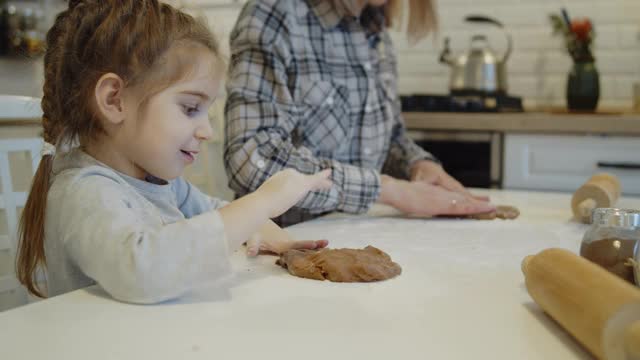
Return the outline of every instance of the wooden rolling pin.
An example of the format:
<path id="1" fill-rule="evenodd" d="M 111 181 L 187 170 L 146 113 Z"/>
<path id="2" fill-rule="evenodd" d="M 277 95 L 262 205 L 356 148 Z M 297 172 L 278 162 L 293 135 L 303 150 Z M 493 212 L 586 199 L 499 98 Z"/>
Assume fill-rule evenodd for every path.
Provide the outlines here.
<path id="1" fill-rule="evenodd" d="M 534 256 L 527 256 L 522 263 L 522 267 L 528 292 L 537 304 L 599 359 L 614 360 L 640 360 L 640 290 L 597 265 L 567 250 L 554 248 L 545 250 Z"/>
<path id="2" fill-rule="evenodd" d="M 577 190 L 573 195 L 571 204 L 574 216 L 577 220 L 586 223 L 591 223 L 591 214 L 594 208 L 612 207 L 621 195 L 621 186 L 618 178 L 614 175 L 607 173 L 599 173 L 594 175 Z"/>

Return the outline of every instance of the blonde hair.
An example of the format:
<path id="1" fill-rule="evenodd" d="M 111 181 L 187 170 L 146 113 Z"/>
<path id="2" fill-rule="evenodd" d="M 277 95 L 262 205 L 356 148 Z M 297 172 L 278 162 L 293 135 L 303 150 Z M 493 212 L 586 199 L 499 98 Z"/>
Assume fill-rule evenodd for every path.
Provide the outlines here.
<path id="1" fill-rule="evenodd" d="M 389 0 L 386 10 L 387 27 L 393 27 L 396 23 L 403 24 L 403 5 L 405 1 L 409 3 L 408 8 L 409 13 L 406 31 L 409 38 L 412 42 L 418 41 L 426 37 L 429 33 L 437 30 L 438 22 L 436 9 L 434 0 Z"/>
<path id="2" fill-rule="evenodd" d="M 400 26 L 404 23 L 404 10 L 408 9 L 408 16 L 406 28 L 407 35 L 412 42 L 416 42 L 422 39 L 437 29 L 438 24 L 435 4 L 435 0 L 389 0 L 384 6 L 385 26 L 389 27 Z M 349 12 L 355 15 L 360 13 L 367 4 L 367 0 L 334 0 L 334 3 L 342 6 Z"/>

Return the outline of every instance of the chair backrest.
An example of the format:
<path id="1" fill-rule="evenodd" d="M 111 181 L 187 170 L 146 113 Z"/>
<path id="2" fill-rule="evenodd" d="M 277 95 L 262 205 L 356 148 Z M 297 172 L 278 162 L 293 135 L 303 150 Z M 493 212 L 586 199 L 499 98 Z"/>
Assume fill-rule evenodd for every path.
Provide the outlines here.
<path id="1" fill-rule="evenodd" d="M 12 95 L 0 95 L 0 120 L 29 120 L 42 117 L 42 112 L 40 103 L 41 99 L 26 96 Z"/>
<path id="2" fill-rule="evenodd" d="M 39 99 L 17 96 L 0 95 L 0 142 L 0 311 L 24 304 L 28 302 L 28 297 L 25 290 L 18 282 L 15 273 L 15 257 L 17 249 L 17 231 L 20 211 L 24 208 L 28 193 L 29 183 L 39 164 L 43 140 L 34 134 L 13 137 L 6 124 L 11 123 L 13 129 L 20 127 L 21 122 L 32 121 L 42 115 L 39 109 Z"/>

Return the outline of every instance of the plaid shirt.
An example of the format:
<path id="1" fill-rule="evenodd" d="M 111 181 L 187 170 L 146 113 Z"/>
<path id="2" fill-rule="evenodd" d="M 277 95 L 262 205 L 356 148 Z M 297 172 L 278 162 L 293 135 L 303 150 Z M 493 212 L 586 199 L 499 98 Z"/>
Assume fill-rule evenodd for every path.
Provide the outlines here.
<path id="1" fill-rule="evenodd" d="M 406 136 L 397 89 L 397 74 L 395 54 L 387 31 L 369 33 L 356 18 L 347 16 L 329 0 L 250 0 L 244 8 L 231 34 L 231 59 L 227 88 L 224 159 L 230 187 L 240 196 L 255 190 L 271 175 L 285 168 L 294 168 L 303 173 L 310 174 L 331 167 L 333 185 L 330 190 L 312 192 L 276 221 L 285 227 L 332 211 L 363 213 L 380 197 L 380 172 L 408 179 L 410 166 L 417 159 L 435 159 Z"/>

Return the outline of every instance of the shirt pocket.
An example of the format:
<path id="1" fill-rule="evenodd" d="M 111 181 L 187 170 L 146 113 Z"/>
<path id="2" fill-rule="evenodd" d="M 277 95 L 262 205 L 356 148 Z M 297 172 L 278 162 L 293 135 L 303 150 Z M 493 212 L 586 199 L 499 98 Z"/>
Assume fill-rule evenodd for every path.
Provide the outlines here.
<path id="1" fill-rule="evenodd" d="M 348 147 L 349 139 L 353 132 L 348 97 L 348 91 L 345 86 L 337 85 L 327 81 L 310 81 L 302 85 L 301 99 L 302 115 L 299 130 L 302 140 L 302 144 L 307 147 L 316 155 L 323 155 L 328 156 L 338 153 L 344 147 Z"/>

